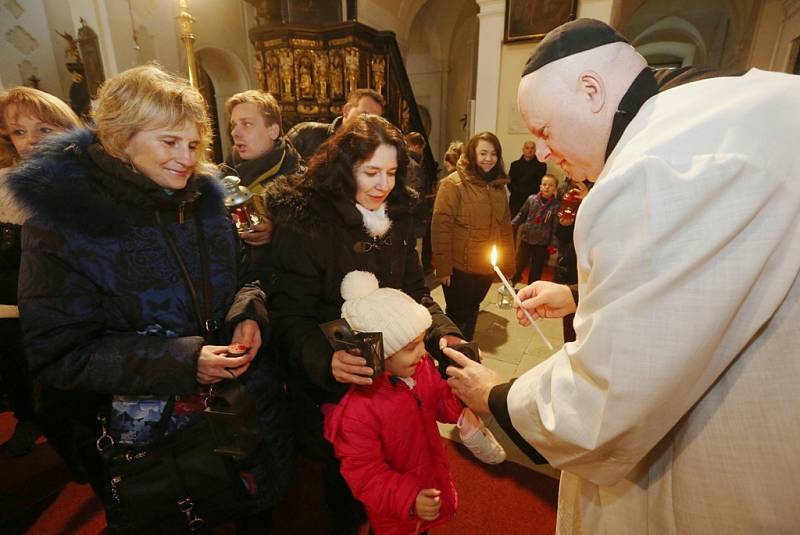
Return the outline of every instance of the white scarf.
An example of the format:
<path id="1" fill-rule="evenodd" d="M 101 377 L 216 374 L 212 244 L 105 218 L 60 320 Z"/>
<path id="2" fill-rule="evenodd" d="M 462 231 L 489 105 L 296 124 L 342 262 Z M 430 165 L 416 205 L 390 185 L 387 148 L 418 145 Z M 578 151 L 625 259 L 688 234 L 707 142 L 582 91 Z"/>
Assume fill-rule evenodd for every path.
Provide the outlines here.
<path id="1" fill-rule="evenodd" d="M 392 225 L 392 221 L 388 216 L 386 203 L 384 202 L 376 210 L 370 210 L 355 202 L 356 207 L 362 215 L 364 227 L 369 235 L 374 238 L 382 237 L 388 232 Z"/>

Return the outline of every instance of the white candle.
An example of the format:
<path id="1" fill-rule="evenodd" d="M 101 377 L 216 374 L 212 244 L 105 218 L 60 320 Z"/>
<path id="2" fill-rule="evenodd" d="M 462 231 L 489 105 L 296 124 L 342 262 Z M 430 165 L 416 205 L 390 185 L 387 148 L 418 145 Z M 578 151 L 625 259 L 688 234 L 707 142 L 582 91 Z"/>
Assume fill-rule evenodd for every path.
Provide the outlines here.
<path id="1" fill-rule="evenodd" d="M 537 331 L 545 345 L 551 350 L 555 349 L 540 329 L 530 314 L 522 305 L 516 293 L 496 263 L 496 247 L 493 246 L 491 259 L 494 270 L 498 275 L 508 292 L 512 296 L 517 307 L 521 309 L 533 328 Z"/>

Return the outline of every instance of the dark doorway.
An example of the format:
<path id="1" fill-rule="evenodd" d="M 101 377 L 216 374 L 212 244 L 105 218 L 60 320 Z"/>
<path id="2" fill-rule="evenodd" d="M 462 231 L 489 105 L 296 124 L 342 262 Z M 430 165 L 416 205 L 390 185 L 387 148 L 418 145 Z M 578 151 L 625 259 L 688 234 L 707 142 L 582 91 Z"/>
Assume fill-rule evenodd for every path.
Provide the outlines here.
<path id="1" fill-rule="evenodd" d="M 198 65 L 198 76 L 199 90 L 206 101 L 211 121 L 213 131 L 212 158 L 215 163 L 220 163 L 224 161 L 221 140 L 222 133 L 220 132 L 215 90 L 213 83 L 207 72 L 203 69 L 202 65 Z"/>

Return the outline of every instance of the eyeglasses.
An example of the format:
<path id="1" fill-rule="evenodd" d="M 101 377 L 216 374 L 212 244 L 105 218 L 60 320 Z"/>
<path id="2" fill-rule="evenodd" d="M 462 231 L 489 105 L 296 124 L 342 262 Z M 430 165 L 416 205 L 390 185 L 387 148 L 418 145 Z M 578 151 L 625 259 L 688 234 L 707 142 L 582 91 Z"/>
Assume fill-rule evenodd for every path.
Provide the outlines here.
<path id="1" fill-rule="evenodd" d="M 383 246 L 391 246 L 392 243 L 391 236 L 386 236 L 388 237 L 382 239 L 374 237 L 372 241 L 362 241 L 356 242 L 353 246 L 353 251 L 360 254 L 362 253 L 366 253 L 374 249 L 377 249 Z"/>

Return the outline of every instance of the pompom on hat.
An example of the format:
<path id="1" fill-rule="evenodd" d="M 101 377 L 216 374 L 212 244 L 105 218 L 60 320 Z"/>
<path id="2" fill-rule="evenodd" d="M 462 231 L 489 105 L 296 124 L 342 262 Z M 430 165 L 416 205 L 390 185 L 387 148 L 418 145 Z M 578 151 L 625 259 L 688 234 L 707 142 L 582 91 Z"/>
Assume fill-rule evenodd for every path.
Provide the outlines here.
<path id="1" fill-rule="evenodd" d="M 547 64 L 572 55 L 615 42 L 628 42 L 627 39 L 606 23 L 595 19 L 581 18 L 564 24 L 551 31 L 543 38 L 529 58 L 522 72 L 522 77 L 532 73 Z"/>
<path id="2" fill-rule="evenodd" d="M 383 332 L 384 355 L 388 358 L 400 350 L 430 327 L 432 323 L 432 318 L 426 307 L 422 306 L 402 291 L 391 288 L 379 288 L 379 282 L 373 273 L 362 271 L 352 271 L 345 276 L 341 284 L 341 295 L 345 301 L 342 307 L 342 316 L 356 332 Z"/>

